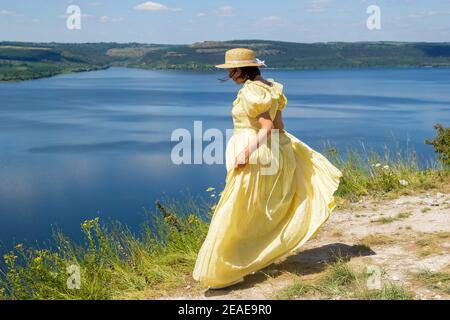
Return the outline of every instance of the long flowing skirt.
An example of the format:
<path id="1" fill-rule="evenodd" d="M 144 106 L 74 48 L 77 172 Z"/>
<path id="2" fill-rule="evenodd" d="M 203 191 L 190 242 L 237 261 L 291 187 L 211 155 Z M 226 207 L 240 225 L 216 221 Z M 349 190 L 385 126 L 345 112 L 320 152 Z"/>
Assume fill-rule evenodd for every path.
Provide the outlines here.
<path id="1" fill-rule="evenodd" d="M 244 276 L 261 269 L 296 252 L 318 229 L 328 218 L 335 206 L 334 195 L 343 173 L 322 155 L 286 131 L 279 134 L 279 147 L 276 159 L 268 144 L 261 145 L 250 158 L 255 157 L 267 164 L 268 157 L 276 161 L 277 169 L 275 174 L 263 173 L 260 165 L 251 164 L 237 170 L 233 170 L 233 163 L 236 150 L 242 150 L 245 139 L 238 139 L 242 134 L 234 134 L 228 143 L 226 151 L 227 167 L 226 184 L 214 211 L 208 233 L 199 252 L 193 273 L 194 279 L 207 286 L 223 286 L 240 279 Z"/>

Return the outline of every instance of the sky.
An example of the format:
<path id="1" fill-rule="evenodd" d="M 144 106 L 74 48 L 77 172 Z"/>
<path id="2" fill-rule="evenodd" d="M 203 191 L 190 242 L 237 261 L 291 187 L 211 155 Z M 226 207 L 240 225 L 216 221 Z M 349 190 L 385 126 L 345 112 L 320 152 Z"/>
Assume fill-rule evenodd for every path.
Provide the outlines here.
<path id="1" fill-rule="evenodd" d="M 67 42 L 129 42 L 175 44 L 182 44 L 213 40 L 259 39 L 297 42 L 370 41 L 409 41 L 450 42 L 450 0 L 274 0 L 270 1 L 240 0 L 215 1 L 211 0 L 68 0 L 0 0 L 0 41 Z M 69 29 L 66 24 L 68 17 L 67 9 L 71 5 L 77 5 L 81 11 L 81 29 Z M 368 29 L 366 21 L 372 15 L 366 11 L 370 5 L 376 5 L 380 10 L 380 29 Z"/>

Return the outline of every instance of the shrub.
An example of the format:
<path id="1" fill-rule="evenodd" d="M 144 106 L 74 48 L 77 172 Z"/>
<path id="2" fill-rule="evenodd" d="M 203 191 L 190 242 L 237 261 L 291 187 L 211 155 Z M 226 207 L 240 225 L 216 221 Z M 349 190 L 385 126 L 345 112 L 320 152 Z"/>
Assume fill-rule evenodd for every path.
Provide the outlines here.
<path id="1" fill-rule="evenodd" d="M 450 166 L 450 127 L 446 128 L 440 124 L 436 124 L 434 127 L 437 132 L 436 137 L 432 140 L 426 139 L 425 143 L 433 146 L 435 150 L 439 155 L 439 160 L 445 165 Z"/>

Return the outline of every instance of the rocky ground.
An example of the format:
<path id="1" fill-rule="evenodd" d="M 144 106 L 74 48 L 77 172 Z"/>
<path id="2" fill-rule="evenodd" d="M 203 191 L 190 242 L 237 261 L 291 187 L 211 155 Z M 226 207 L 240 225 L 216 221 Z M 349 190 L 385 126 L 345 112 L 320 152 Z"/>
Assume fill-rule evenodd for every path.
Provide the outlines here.
<path id="1" fill-rule="evenodd" d="M 382 282 L 401 285 L 413 293 L 415 299 L 450 299 L 450 291 L 448 277 L 450 270 L 450 193 L 431 192 L 412 196 L 402 196 L 398 199 L 379 201 L 370 200 L 361 201 L 344 210 L 335 210 L 330 218 L 317 235 L 306 244 L 302 251 L 253 275 L 247 276 L 245 282 L 226 289 L 218 290 L 205 290 L 194 284 L 171 292 L 165 299 L 272 299 L 296 281 L 307 281 L 321 275 L 334 260 L 337 254 L 345 258 L 349 265 L 360 267 L 374 266 L 382 270 Z M 419 273 L 431 275 L 426 277 L 417 277 Z"/>

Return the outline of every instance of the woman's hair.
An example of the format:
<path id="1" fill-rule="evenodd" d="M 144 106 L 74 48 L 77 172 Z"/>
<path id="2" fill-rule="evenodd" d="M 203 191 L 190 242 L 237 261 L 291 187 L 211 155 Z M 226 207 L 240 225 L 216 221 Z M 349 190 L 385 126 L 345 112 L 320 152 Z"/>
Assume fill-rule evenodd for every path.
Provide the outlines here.
<path id="1" fill-rule="evenodd" d="M 254 81 L 255 77 L 259 75 L 261 75 L 260 69 L 256 66 L 251 66 L 247 67 L 243 67 L 239 69 L 241 69 L 241 73 L 240 77 L 243 81 L 250 80 Z M 229 75 L 231 79 L 233 73 L 233 70 L 237 70 L 236 69 L 232 69 Z"/>
<path id="2" fill-rule="evenodd" d="M 257 76 L 261 75 L 260 69 L 256 66 L 251 66 L 247 67 L 240 67 L 241 73 L 239 77 L 240 78 L 245 82 L 245 81 L 249 80 L 254 81 L 254 80 Z M 228 77 L 219 79 L 223 82 L 228 80 L 232 78 L 235 72 L 237 72 L 238 68 L 231 68 L 233 69 L 229 69 L 229 73 Z"/>

